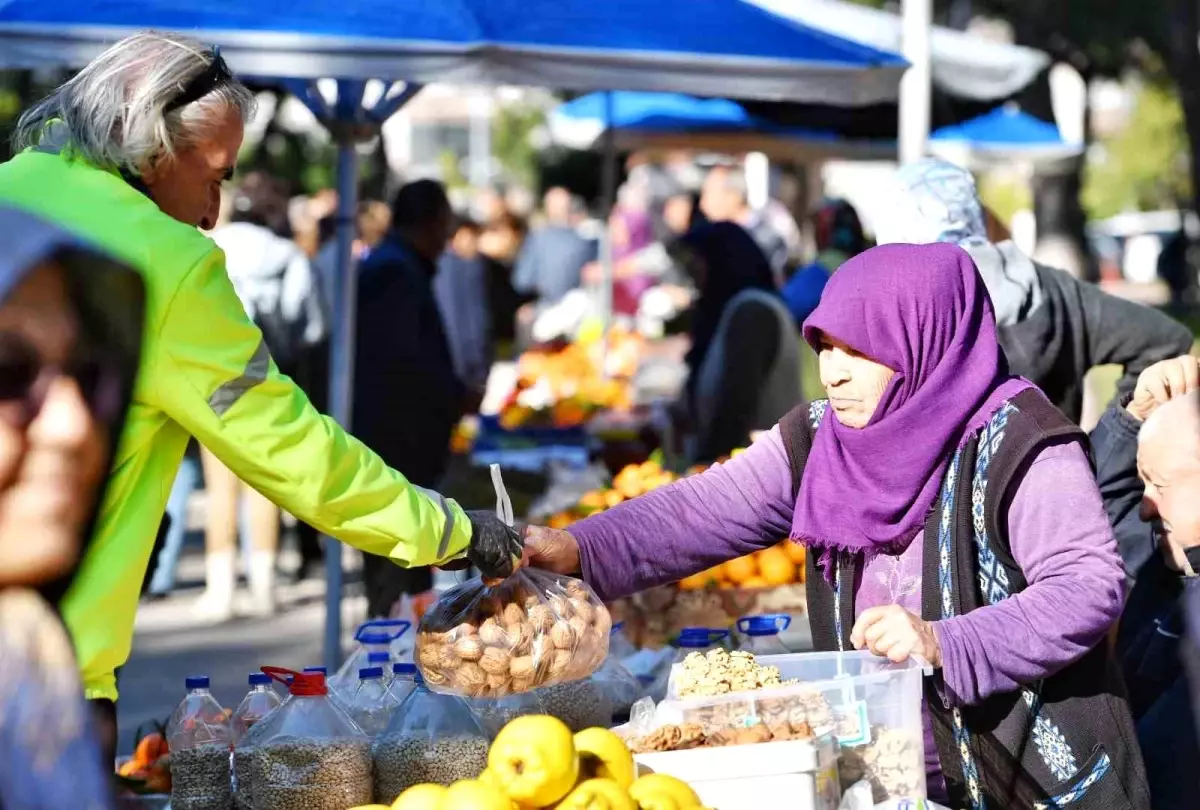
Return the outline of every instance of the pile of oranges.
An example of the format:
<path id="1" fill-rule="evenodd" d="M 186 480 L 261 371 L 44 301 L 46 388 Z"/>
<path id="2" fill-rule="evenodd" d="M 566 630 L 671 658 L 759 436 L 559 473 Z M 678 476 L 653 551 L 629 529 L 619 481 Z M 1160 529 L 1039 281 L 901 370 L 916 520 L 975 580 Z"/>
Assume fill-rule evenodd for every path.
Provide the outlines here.
<path id="1" fill-rule="evenodd" d="M 700 573 L 681 580 L 678 584 L 681 590 L 700 590 L 713 587 L 724 589 L 761 589 L 803 583 L 806 552 L 805 547 L 788 539 L 773 546 L 745 556 L 734 559 Z"/>

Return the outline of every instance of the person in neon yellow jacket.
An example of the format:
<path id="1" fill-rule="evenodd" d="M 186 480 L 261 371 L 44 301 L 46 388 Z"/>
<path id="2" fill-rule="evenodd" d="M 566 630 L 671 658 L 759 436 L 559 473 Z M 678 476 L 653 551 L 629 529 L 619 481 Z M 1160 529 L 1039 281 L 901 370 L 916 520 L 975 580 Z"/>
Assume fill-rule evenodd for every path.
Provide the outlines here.
<path id="1" fill-rule="evenodd" d="M 116 702 L 115 671 L 129 656 L 140 586 L 172 481 L 191 433 L 242 479 L 297 516 L 334 537 L 403 566 L 436 565 L 467 558 L 489 576 L 505 576 L 520 555 L 520 537 L 489 512 L 465 512 L 455 503 L 411 484 L 330 419 L 319 414 L 292 380 L 280 374 L 227 278 L 222 251 L 196 227 L 212 228 L 219 213 L 221 184 L 231 176 L 254 96 L 230 74 L 218 52 L 183 37 L 145 32 L 117 43 L 21 118 L 15 136 L 15 157 L 0 166 L 0 200 L 55 222 L 139 269 L 147 287 L 144 348 L 130 414 L 118 447 L 96 535 L 62 611 L 74 640 L 88 698 Z"/>

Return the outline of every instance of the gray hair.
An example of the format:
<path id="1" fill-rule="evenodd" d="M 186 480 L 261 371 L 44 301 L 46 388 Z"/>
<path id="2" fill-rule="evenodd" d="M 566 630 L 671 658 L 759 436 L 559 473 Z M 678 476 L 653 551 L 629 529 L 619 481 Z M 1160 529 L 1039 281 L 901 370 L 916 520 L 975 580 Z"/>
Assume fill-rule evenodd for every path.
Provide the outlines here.
<path id="1" fill-rule="evenodd" d="M 1200 443 L 1200 390 L 1194 390 L 1188 393 L 1171 399 L 1155 409 L 1140 428 L 1138 438 L 1140 444 L 1155 441 L 1160 434 L 1169 435 L 1175 449 L 1193 447 Z M 1193 434 L 1189 443 L 1188 433 Z"/>
<path id="2" fill-rule="evenodd" d="M 172 34 L 144 30 L 112 45 L 72 78 L 26 112 L 19 119 L 13 137 L 14 152 L 41 144 L 50 124 L 62 122 L 72 150 L 94 165 L 125 170 L 138 175 L 159 160 L 173 156 L 211 131 L 216 114 L 233 107 L 245 122 L 253 114 L 255 99 L 251 91 L 238 81 L 225 82 L 199 100 L 167 113 L 165 108 L 190 82 L 211 64 L 215 52 L 194 39 Z"/>
<path id="3" fill-rule="evenodd" d="M 740 165 L 732 164 L 721 164 L 713 168 L 721 171 L 720 176 L 723 188 L 736 194 L 743 200 L 748 200 L 749 188 L 744 169 Z"/>

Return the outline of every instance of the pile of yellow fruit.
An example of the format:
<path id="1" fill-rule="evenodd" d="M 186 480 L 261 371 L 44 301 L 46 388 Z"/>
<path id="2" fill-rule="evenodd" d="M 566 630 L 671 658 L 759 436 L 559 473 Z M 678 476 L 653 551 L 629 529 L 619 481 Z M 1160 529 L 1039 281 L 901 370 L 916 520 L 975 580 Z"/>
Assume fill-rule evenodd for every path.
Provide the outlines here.
<path id="1" fill-rule="evenodd" d="M 501 730 L 489 749 L 487 769 L 476 779 L 459 781 L 449 786 L 422 783 L 407 790 L 390 806 L 390 810 L 530 810 L 537 808 L 557 808 L 561 810 L 702 810 L 702 803 L 688 784 L 667 775 L 649 774 L 638 778 L 632 754 L 619 736 L 604 728 L 590 728 L 573 735 L 562 721 L 547 715 L 529 715 L 513 720 Z M 370 805 L 353 810 L 389 810 L 386 805 Z"/>
<path id="2" fill-rule="evenodd" d="M 804 579 L 804 568 L 806 553 L 804 546 L 791 540 L 785 540 L 769 548 L 735 559 L 681 580 L 678 584 L 681 590 L 700 590 L 711 587 L 723 589 L 760 589 L 802 583 Z"/>

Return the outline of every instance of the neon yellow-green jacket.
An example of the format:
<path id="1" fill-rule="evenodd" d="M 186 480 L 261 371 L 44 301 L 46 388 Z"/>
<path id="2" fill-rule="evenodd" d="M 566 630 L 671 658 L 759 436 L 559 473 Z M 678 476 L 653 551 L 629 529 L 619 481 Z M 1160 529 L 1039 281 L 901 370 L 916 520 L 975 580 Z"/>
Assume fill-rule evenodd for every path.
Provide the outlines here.
<path id="1" fill-rule="evenodd" d="M 140 588 L 173 481 L 190 433 L 239 476 L 289 512 L 334 537 L 405 566 L 437 564 L 464 554 L 471 528 L 458 505 L 414 485 L 311 405 L 301 390 L 272 363 L 259 331 L 248 318 L 227 276 L 223 252 L 198 230 L 170 218 L 118 175 L 51 151 L 27 150 L 0 166 L 0 201 L 45 217 L 118 256 L 142 271 L 147 290 L 144 349 L 132 404 L 114 462 L 111 481 L 91 547 L 62 609 L 72 634 L 88 698 L 117 699 L 114 671 L 129 658 Z"/>

